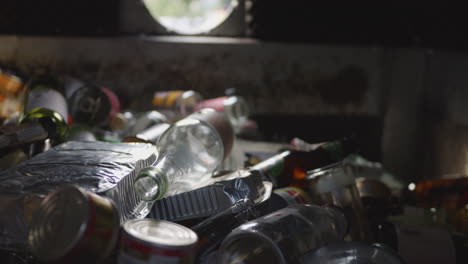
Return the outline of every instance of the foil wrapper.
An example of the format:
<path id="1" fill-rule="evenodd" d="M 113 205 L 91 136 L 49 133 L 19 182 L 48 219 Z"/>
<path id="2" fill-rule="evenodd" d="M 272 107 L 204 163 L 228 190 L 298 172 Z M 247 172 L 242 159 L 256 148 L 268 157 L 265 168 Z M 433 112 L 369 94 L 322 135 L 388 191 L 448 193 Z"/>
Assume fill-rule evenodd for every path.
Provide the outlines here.
<path id="1" fill-rule="evenodd" d="M 41 197 L 63 184 L 75 184 L 89 191 L 111 198 L 115 203 L 119 211 L 121 222 L 127 219 L 142 218 L 149 214 L 152 204 L 139 199 L 133 191 L 133 182 L 140 170 L 152 164 L 156 160 L 157 150 L 153 145 L 141 143 L 119 143 L 70 141 L 57 146 L 28 160 L 13 168 L 0 172 L 0 204 L 7 203 L 0 208 L 0 248 L 13 249 L 18 249 L 26 244 L 27 228 L 28 223 L 27 219 L 37 206 L 27 207 L 25 201 L 32 200 L 28 197 Z"/>
<path id="2" fill-rule="evenodd" d="M 272 189 L 272 182 L 263 181 L 261 174 L 257 171 L 240 170 L 215 178 L 211 178 L 211 182 L 205 182 L 206 186 L 182 193 L 175 194 L 155 202 L 148 217 L 156 219 L 172 221 L 178 221 L 211 216 L 229 208 L 239 201 L 248 198 L 256 203 L 260 203 L 270 197 Z"/>
<path id="3" fill-rule="evenodd" d="M 57 146 L 15 167 L 0 173 L 0 193 L 11 193 L 15 194 L 28 193 L 47 193 L 54 189 L 56 185 L 65 184 L 76 184 L 89 191 L 97 193 L 103 193 L 115 187 L 123 178 L 144 167 L 149 166 L 156 160 L 156 149 L 152 144 L 124 143 L 90 142 L 70 141 Z"/>

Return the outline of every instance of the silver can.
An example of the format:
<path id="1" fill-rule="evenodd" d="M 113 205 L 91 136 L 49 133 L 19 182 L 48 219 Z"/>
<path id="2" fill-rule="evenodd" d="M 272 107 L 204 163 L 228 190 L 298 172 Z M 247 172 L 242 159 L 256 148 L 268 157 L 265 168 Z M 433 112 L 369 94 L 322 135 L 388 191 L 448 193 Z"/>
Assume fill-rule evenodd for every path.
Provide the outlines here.
<path id="1" fill-rule="evenodd" d="M 110 199 L 105 198 L 72 185 L 66 185 L 54 191 L 45 197 L 33 218 L 30 229 L 28 240 L 33 254 L 40 260 L 44 262 L 75 263 L 95 263 L 101 261 L 110 255 L 112 251 L 116 248 L 119 232 L 119 215 L 117 210 L 113 203 Z"/>
<path id="2" fill-rule="evenodd" d="M 120 250 L 118 260 L 119 264 L 153 263 L 164 264 L 189 264 L 194 262 L 195 248 L 198 238 L 195 232 L 188 228 L 175 223 L 166 221 L 149 219 L 143 219 L 139 220 L 129 220 L 124 224 L 120 243 Z"/>

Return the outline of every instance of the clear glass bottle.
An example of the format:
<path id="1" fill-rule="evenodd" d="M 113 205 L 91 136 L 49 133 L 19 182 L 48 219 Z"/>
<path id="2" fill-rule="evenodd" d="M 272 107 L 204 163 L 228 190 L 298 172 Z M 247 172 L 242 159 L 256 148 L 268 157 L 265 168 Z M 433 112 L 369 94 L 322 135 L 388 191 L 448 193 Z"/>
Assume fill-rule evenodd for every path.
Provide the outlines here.
<path id="1" fill-rule="evenodd" d="M 177 193 L 187 191 L 186 187 L 193 181 L 197 181 L 201 177 L 211 177 L 211 175 L 229 153 L 232 147 L 233 141 L 233 131 L 230 123 L 224 115 L 211 109 L 206 109 L 177 122 L 170 127 L 159 139 L 156 145 L 159 151 L 159 155 L 153 166 L 142 169 L 136 179 L 134 185 L 135 193 L 143 200 L 150 201 L 163 198 L 166 194 L 170 185 L 177 189 Z"/>
<path id="2" fill-rule="evenodd" d="M 342 212 L 335 208 L 329 207 L 323 207 L 312 205 L 293 205 L 242 225 L 234 230 L 230 234 L 222 243 L 219 250 L 219 256 L 218 263 L 279 263 L 283 264 L 290 263 L 298 263 L 299 259 L 308 252 L 315 249 L 323 246 L 329 243 L 342 240 L 346 232 L 347 222 Z"/>
<path id="3" fill-rule="evenodd" d="M 228 234 L 235 228 L 243 224 L 262 216 L 266 215 L 295 204 L 303 204 L 307 203 L 307 197 L 300 189 L 291 188 L 276 189 L 267 200 L 255 205 L 250 199 L 246 198 L 237 202 L 231 207 L 218 214 L 214 215 L 191 227 L 199 236 L 199 241 L 197 253 L 198 261 L 204 262 L 219 245 Z"/>

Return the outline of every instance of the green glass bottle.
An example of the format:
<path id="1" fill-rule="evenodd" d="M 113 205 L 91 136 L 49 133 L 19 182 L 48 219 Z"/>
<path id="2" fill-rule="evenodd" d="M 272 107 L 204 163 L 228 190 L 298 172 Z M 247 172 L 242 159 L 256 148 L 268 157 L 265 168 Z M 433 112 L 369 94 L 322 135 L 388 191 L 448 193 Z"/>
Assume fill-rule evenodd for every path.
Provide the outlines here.
<path id="1" fill-rule="evenodd" d="M 63 88 L 59 81 L 52 76 L 47 74 L 42 74 L 33 77 L 27 84 L 27 90 L 26 101 L 24 105 L 23 114 L 20 120 L 21 123 L 40 123 L 48 133 L 48 137 L 52 142 L 52 144 L 59 142 L 66 137 L 68 127 L 67 122 L 68 117 L 67 102 L 64 96 Z"/>

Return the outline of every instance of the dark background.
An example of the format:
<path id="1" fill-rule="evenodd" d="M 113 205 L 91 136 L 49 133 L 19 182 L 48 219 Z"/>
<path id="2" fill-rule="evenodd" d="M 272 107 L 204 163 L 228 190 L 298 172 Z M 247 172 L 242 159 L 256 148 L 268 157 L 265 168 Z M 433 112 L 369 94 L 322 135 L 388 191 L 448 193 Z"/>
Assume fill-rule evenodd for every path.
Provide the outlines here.
<path id="1" fill-rule="evenodd" d="M 456 173 L 468 173 L 468 105 L 467 49 L 468 45 L 467 15 L 464 7 L 447 4 L 410 5 L 393 1 L 378 5 L 339 2 L 335 3 L 300 0 L 252 0 L 253 5 L 247 10 L 249 19 L 247 37 L 261 40 L 219 44 L 213 39 L 191 43 L 180 39 L 140 38 L 141 32 L 122 29 L 121 15 L 131 13 L 121 9 L 122 0 L 83 0 L 79 1 L 51 0 L 2 0 L 0 7 L 0 64 L 15 66 L 27 74 L 40 67 L 45 67 L 59 74 L 70 74 L 112 89 L 120 95 L 125 106 L 133 99 L 149 98 L 154 90 L 197 89 L 207 98 L 222 95 L 226 87 L 236 87 L 253 107 L 252 118 L 258 122 L 264 141 L 287 141 L 296 136 L 312 142 L 318 142 L 355 134 L 366 157 L 373 160 L 382 160 L 386 168 L 405 179 L 438 177 Z"/>
<path id="2" fill-rule="evenodd" d="M 361 3 L 326 2 L 303 0 L 253 0 L 253 5 L 248 11 L 253 17 L 248 26 L 253 37 L 267 40 L 284 41 L 293 41 L 334 44 L 384 45 L 394 47 L 421 47 L 466 50 L 468 46 L 468 34 L 466 29 L 468 20 L 465 7 L 440 3 L 431 5 L 426 3 L 418 5 L 388 1 L 379 5 L 372 5 Z M 55 35 L 78 36 L 98 36 L 121 35 L 119 23 L 119 0 L 86 0 L 74 1 L 52 0 L 2 0 L 0 11 L 0 34 Z"/>

